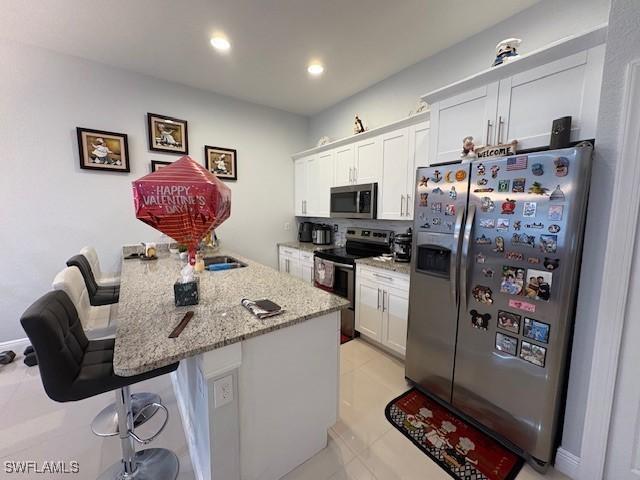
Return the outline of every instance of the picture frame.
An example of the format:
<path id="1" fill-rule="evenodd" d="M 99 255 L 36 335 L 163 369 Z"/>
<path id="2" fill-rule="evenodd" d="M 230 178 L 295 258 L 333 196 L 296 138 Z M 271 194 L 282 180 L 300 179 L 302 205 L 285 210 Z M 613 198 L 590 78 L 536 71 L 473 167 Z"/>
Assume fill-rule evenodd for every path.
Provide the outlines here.
<path id="1" fill-rule="evenodd" d="M 166 161 L 152 160 L 151 161 L 151 172 L 153 173 L 164 167 L 172 164 L 173 162 Z"/>
<path id="2" fill-rule="evenodd" d="M 520 355 L 519 355 L 521 359 L 539 367 L 544 368 L 546 363 L 546 359 L 547 349 L 539 345 L 523 340 L 522 340 L 521 344 Z"/>
<path id="3" fill-rule="evenodd" d="M 495 349 L 503 353 L 506 353 L 512 356 L 516 356 L 517 352 L 518 344 L 518 338 L 507 335 L 500 332 L 496 332 L 495 341 Z"/>
<path id="4" fill-rule="evenodd" d="M 498 328 L 505 330 L 517 335 L 520 331 L 521 316 L 513 313 L 502 310 L 498 310 L 497 320 L 497 324 Z"/>
<path id="5" fill-rule="evenodd" d="M 127 134 L 81 127 L 76 127 L 78 143 L 80 168 L 82 169 L 108 171 L 126 173 L 130 173 L 130 163 L 128 147 L 128 138 Z"/>
<path id="6" fill-rule="evenodd" d="M 523 336 L 530 339 L 541 343 L 548 344 L 549 342 L 550 328 L 550 324 L 525 316 L 524 321 L 523 332 Z"/>
<path id="7" fill-rule="evenodd" d="M 228 180 L 237 181 L 237 151 L 234 149 L 204 145 L 205 161 L 205 165 L 208 170 L 222 180 Z"/>
<path id="8" fill-rule="evenodd" d="M 188 121 L 160 114 L 147 113 L 147 123 L 149 150 L 158 152 L 188 155 L 189 151 L 188 144 Z"/>

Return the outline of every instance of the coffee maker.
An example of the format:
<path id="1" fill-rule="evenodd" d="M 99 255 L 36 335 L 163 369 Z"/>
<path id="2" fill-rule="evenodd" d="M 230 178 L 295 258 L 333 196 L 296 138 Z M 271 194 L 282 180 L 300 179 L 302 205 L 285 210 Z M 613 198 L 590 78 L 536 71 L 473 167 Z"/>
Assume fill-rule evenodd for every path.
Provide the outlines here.
<path id="1" fill-rule="evenodd" d="M 396 234 L 394 238 L 394 258 L 396 262 L 401 262 L 406 263 L 410 262 L 411 258 L 412 233 L 412 229 L 408 228 L 406 233 Z"/>

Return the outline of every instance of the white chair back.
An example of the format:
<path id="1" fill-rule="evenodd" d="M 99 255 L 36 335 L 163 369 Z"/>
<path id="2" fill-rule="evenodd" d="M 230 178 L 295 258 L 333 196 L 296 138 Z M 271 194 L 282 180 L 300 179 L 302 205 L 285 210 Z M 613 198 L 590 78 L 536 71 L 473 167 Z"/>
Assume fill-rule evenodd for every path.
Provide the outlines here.
<path id="1" fill-rule="evenodd" d="M 75 267 L 68 267 L 58 273 L 54 279 L 52 286 L 54 290 L 60 290 L 65 292 L 69 297 L 75 306 L 82 324 L 85 329 L 90 328 L 91 316 L 91 306 L 87 289 L 80 270 Z"/>
<path id="2" fill-rule="evenodd" d="M 98 281 L 102 276 L 99 260 L 97 253 L 94 247 L 86 246 L 80 250 L 80 254 L 86 257 L 91 267 L 94 276 Z"/>

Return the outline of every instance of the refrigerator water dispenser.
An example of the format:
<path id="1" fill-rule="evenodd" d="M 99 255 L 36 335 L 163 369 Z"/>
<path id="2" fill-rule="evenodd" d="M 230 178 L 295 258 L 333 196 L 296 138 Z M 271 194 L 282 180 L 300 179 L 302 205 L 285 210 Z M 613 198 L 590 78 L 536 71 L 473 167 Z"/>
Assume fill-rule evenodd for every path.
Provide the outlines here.
<path id="1" fill-rule="evenodd" d="M 423 273 L 448 279 L 450 275 L 451 250 L 442 246 L 436 245 L 418 245 L 417 249 L 416 270 Z"/>

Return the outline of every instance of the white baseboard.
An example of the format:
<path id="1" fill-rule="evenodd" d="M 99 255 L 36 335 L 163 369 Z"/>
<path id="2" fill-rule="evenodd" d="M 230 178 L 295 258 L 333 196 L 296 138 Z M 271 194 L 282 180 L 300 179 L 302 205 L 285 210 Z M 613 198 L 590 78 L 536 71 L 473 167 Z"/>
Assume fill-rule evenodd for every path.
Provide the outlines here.
<path id="1" fill-rule="evenodd" d="M 5 342 L 0 342 L 0 352 L 8 350 L 12 350 L 17 354 L 21 354 L 24 350 L 30 343 L 29 339 L 25 337 L 26 338 L 17 339 Z"/>
<path id="2" fill-rule="evenodd" d="M 554 467 L 555 469 L 572 479 L 578 479 L 579 470 L 581 458 L 562 448 L 558 448 L 556 455 Z"/>

